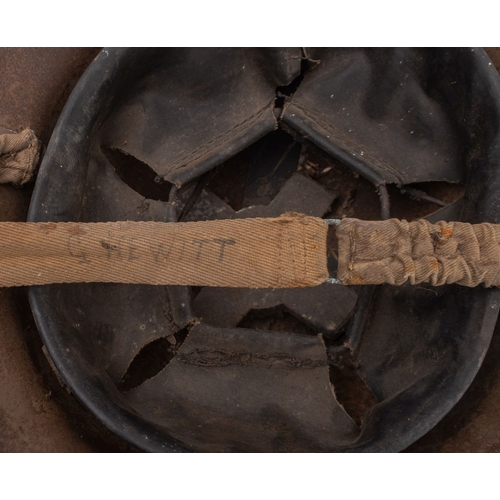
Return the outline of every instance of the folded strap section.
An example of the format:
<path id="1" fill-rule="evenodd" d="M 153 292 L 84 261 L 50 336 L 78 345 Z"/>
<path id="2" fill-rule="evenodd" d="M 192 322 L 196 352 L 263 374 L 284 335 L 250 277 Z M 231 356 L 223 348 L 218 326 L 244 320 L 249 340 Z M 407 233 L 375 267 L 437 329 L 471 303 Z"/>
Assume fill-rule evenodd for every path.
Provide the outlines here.
<path id="1" fill-rule="evenodd" d="M 500 226 L 488 223 L 473 224 L 458 222 L 440 222 L 433 224 L 425 220 L 410 222 L 394 219 L 383 221 L 364 221 L 348 218 L 341 221 L 337 228 L 337 235 L 339 242 L 339 262 L 338 277 L 343 284 L 351 285 L 368 284 L 386 284 L 400 285 L 408 281 L 412 284 L 427 282 L 435 286 L 453 283 L 473 287 L 482 283 L 487 287 L 500 286 Z"/>
<path id="2" fill-rule="evenodd" d="M 17 134 L 0 134 L 0 183 L 13 183 L 14 185 L 21 186 L 30 180 L 34 172 L 38 162 L 41 148 L 41 144 L 32 130 L 27 129 Z"/>
<path id="3" fill-rule="evenodd" d="M 260 288 L 288 288 L 320 285 L 328 278 L 326 245 L 327 223 L 321 219 L 293 214 L 288 214 L 282 217 L 176 223 L 141 222 L 77 223 L 0 223 L 0 286 L 15 286 L 78 282 L 107 282 L 164 285 L 181 285 Z"/>

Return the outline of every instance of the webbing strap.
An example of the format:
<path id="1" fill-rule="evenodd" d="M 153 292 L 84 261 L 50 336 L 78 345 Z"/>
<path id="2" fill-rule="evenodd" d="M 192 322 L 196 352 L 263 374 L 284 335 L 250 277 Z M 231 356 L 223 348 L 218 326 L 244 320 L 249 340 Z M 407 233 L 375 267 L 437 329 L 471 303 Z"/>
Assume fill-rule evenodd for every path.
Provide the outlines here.
<path id="1" fill-rule="evenodd" d="M 500 286 L 500 225 L 487 223 L 473 224 L 458 222 L 440 222 L 433 224 L 425 220 L 410 222 L 394 219 L 383 221 L 363 221 L 355 219 L 343 219 L 337 227 L 337 234 L 339 242 L 339 262 L 338 277 L 343 284 L 385 284 L 401 285 L 407 281 L 413 284 L 426 282 L 436 286 L 454 283 L 470 287 L 474 287 L 482 283 L 487 287 Z"/>
<path id="2" fill-rule="evenodd" d="M 77 223 L 68 222 L 54 223 L 0 223 L 0 286 L 15 286 L 78 282 L 107 282 L 164 285 L 180 285 L 263 288 L 285 288 L 313 286 L 323 283 L 328 278 L 326 245 L 327 223 L 321 219 L 292 214 L 281 217 L 177 223 L 139 222 Z"/>
<path id="3" fill-rule="evenodd" d="M 322 219 L 295 214 L 287 214 L 282 217 L 226 220 L 180 223 L 140 222 L 79 223 L 0 223 L 0 286 L 14 286 L 78 282 L 107 282 L 164 285 L 181 285 L 262 288 L 288 288 L 314 286 L 324 283 L 328 277 L 326 244 L 328 224 Z M 337 226 L 339 264 L 338 275 L 340 282 L 347 285 L 376 284 L 430 283 L 436 285 L 455 283 L 467 286 L 500 286 L 500 225 L 486 223 L 474 225 L 458 222 L 432 224 L 424 220 L 410 222 L 393 219 L 385 221 L 365 221 L 344 218 Z"/>
<path id="4" fill-rule="evenodd" d="M 31 179 L 39 158 L 41 145 L 37 138 L 32 130 L 27 129 L 17 134 L 0 134 L 0 183 L 12 183 L 18 186 L 23 185 Z"/>

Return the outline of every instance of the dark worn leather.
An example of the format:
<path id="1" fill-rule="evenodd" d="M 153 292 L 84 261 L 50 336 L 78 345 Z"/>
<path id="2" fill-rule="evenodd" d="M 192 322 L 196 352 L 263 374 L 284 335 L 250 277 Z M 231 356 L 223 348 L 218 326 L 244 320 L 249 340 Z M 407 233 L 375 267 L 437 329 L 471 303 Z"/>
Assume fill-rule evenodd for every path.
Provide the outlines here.
<path id="1" fill-rule="evenodd" d="M 358 428 L 337 402 L 330 382 L 328 364 L 324 346 L 318 337 L 286 333 L 267 332 L 238 328 L 234 329 L 218 328 L 202 324 L 192 330 L 175 358 L 161 373 L 130 392 L 127 399 L 137 411 L 166 430 L 173 437 L 198 450 L 216 452 L 254 451 L 257 440 L 260 451 L 269 452 L 333 451 L 354 440 L 358 434 Z"/>
<path id="2" fill-rule="evenodd" d="M 463 97 L 466 73 L 456 66 L 442 50 L 397 49 L 308 49 L 306 53 L 317 64 L 305 77 L 297 91 L 286 106 L 282 119 L 285 123 L 376 184 L 387 182 L 402 185 L 415 182 L 432 181 L 459 182 L 463 180 L 464 149 L 460 146 L 464 139 L 463 121 L 457 118 L 462 117 L 465 103 Z"/>
<path id="3" fill-rule="evenodd" d="M 300 74 L 301 49 L 235 49 L 205 48 L 201 49 L 174 49 L 161 51 L 149 71 L 135 79 L 123 92 L 103 125 L 103 145 L 122 150 L 148 164 L 164 179 L 180 186 L 187 181 L 209 170 L 278 126 L 274 111 L 276 87 L 287 85 Z"/>

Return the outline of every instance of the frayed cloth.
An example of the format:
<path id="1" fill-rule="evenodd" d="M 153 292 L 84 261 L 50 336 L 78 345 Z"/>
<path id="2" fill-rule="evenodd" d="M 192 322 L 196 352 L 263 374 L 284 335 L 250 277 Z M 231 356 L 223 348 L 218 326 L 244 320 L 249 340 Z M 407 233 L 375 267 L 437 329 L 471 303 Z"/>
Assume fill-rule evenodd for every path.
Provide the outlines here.
<path id="1" fill-rule="evenodd" d="M 474 225 L 460 222 L 440 222 L 433 224 L 425 220 L 411 222 L 395 219 L 383 221 L 363 221 L 355 219 L 343 219 L 337 228 L 337 235 L 339 242 L 339 262 L 338 277 L 343 284 L 355 285 L 368 284 L 384 284 L 401 285 L 407 281 L 413 284 L 426 282 L 435 286 L 454 283 L 470 287 L 474 287 L 482 283 L 487 287 L 500 286 L 500 225 L 484 223 Z"/>
<path id="2" fill-rule="evenodd" d="M 11 183 L 17 186 L 22 186 L 32 178 L 40 156 L 41 144 L 32 130 L 27 129 L 17 134 L 0 134 L 0 183 Z"/>

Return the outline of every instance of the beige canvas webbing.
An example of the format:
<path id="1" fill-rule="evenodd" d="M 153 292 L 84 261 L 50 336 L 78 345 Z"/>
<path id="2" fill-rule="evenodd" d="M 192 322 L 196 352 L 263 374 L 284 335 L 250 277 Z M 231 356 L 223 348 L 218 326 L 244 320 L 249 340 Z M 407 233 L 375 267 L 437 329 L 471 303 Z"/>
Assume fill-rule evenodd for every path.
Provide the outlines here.
<path id="1" fill-rule="evenodd" d="M 425 220 L 410 222 L 393 219 L 382 221 L 363 221 L 355 219 L 343 219 L 337 228 L 337 236 L 339 240 L 339 264 L 338 277 L 345 284 L 387 284 L 400 285 L 407 281 L 413 284 L 425 282 L 435 285 L 455 283 L 466 286 L 473 287 L 483 283 L 486 287 L 500 286 L 500 225 L 484 223 L 474 225 L 460 222 L 440 222 L 433 224 Z"/>
<path id="2" fill-rule="evenodd" d="M 41 144 L 32 130 L 27 129 L 19 133 L 0 134 L 0 183 L 13 183 L 14 185 L 21 186 L 30 180 L 38 163 L 41 148 Z"/>
<path id="3" fill-rule="evenodd" d="M 109 282 L 166 285 L 224 286 L 262 288 L 300 287 L 322 284 L 328 276 L 326 265 L 326 222 L 320 219 L 296 215 L 289 215 L 276 218 L 247 219 L 181 223 L 139 222 L 79 223 L 0 223 L 0 286 L 12 286 L 75 282 Z"/>
<path id="4" fill-rule="evenodd" d="M 171 224 L 147 222 L 73 223 L 0 223 L 0 286 L 13 286 L 73 282 L 105 282 L 265 288 L 285 288 L 314 286 L 325 282 L 328 277 L 326 244 L 327 222 L 317 218 L 289 214 L 276 219 L 243 219 Z M 457 222 L 431 224 L 424 220 L 410 222 L 393 219 L 385 221 L 363 221 L 356 219 L 343 219 L 337 227 L 339 266 L 338 279 L 344 285 L 423 283 L 438 285 L 454 283 L 471 287 L 483 284 L 488 287 L 500 285 L 500 229 L 497 225 L 485 223 L 475 225 Z M 30 179 L 38 162 L 41 146 L 33 131 L 28 129 L 18 133 L 0 134 L 0 183 L 10 182 L 21 186 Z"/>
<path id="5" fill-rule="evenodd" d="M 292 213 L 277 218 L 261 218 L 178 223 L 139 222 L 77 223 L 0 223 L 0 286 L 13 286 L 78 282 L 108 282 L 165 285 L 181 285 L 260 288 L 286 288 L 314 286 L 324 283 L 328 279 L 327 260 L 327 221 Z M 409 222 L 393 219 L 382 221 L 365 221 L 344 218 L 337 227 L 339 265 L 337 277 L 345 285 L 422 283 L 436 285 L 455 283 L 467 286 L 500 286 L 500 226 L 486 223 L 474 225 L 457 222 L 431 224 L 424 220 Z"/>

